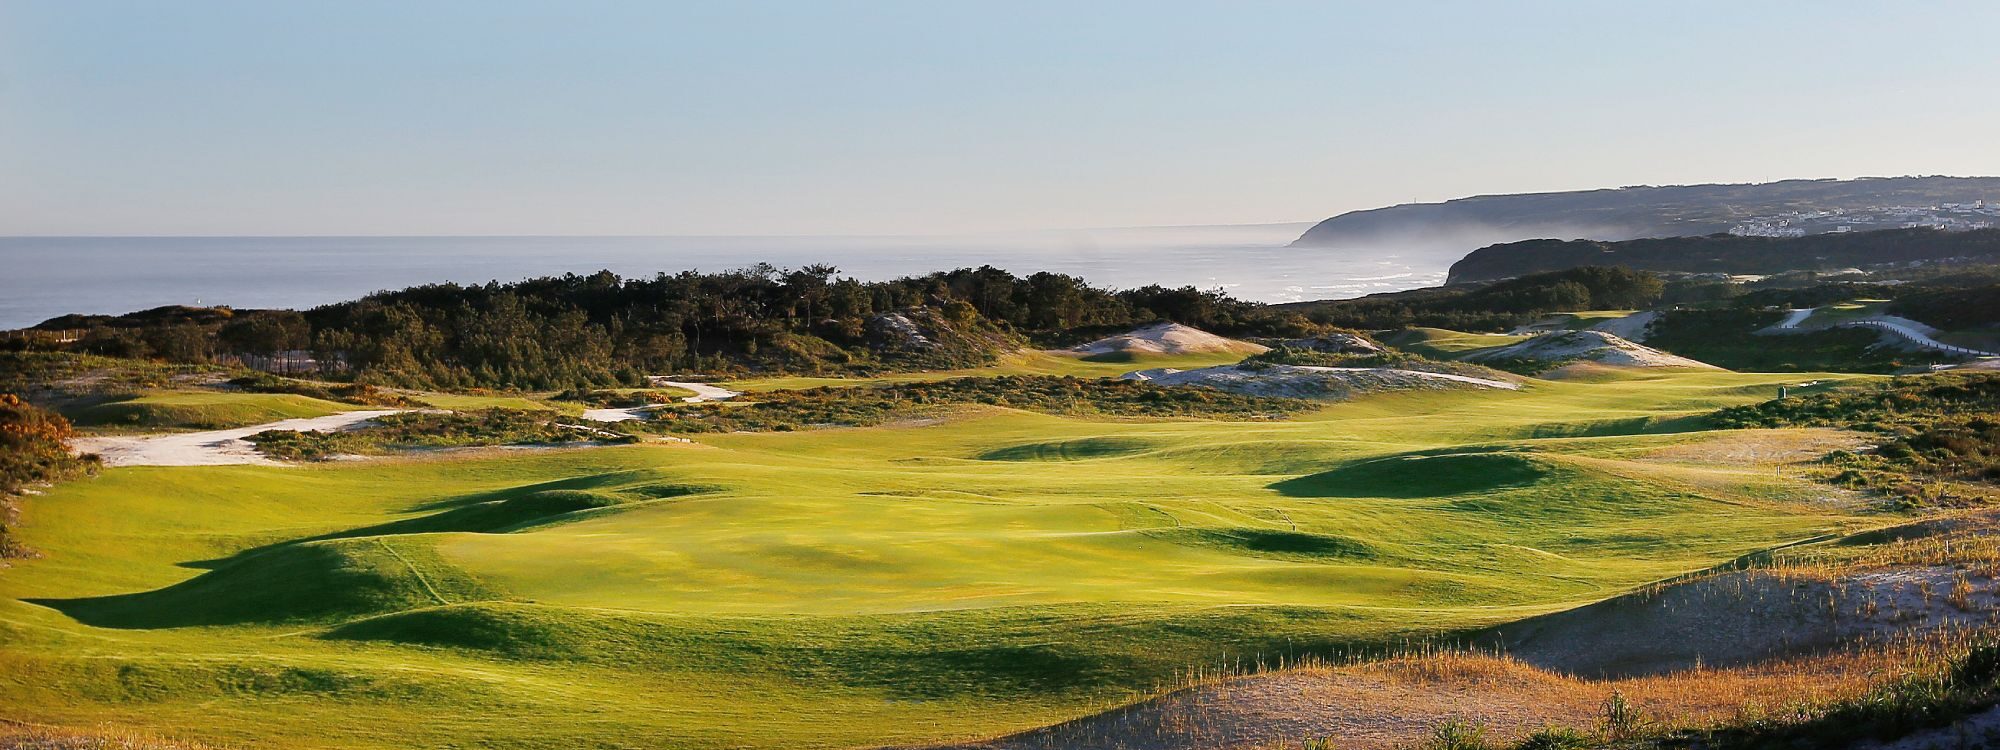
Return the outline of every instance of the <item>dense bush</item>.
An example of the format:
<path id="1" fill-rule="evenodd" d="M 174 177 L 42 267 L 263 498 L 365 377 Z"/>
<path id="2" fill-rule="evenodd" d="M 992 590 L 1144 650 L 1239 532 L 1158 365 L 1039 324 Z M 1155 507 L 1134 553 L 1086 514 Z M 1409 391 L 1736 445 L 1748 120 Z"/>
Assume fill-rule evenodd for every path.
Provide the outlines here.
<path id="1" fill-rule="evenodd" d="M 969 378 L 869 387 L 833 387 L 758 393 L 756 402 L 687 404 L 654 411 L 644 428 L 665 432 L 785 431 L 815 427 L 876 425 L 897 419 L 919 417 L 953 405 L 979 404 L 1069 415 L 1170 418 L 1277 419 L 1318 407 L 1314 402 L 1296 399 L 1245 396 L 1203 388 L 1162 386 L 1139 381 L 1043 376 L 1006 376 L 991 378 Z"/>
<path id="2" fill-rule="evenodd" d="M 1451 286 L 1369 296 L 1358 299 L 1285 305 L 1280 308 L 1302 312 L 1313 323 L 1350 328 L 1377 330 L 1421 326 L 1470 331 L 1502 331 L 1553 313 L 1597 309 L 1630 309 L 1647 307 L 1660 300 L 1665 288 L 1661 279 L 1650 273 L 1614 267 L 1585 266 L 1517 278 L 1482 286 Z"/>
<path id="3" fill-rule="evenodd" d="M 643 374 L 687 371 L 867 374 L 887 370 L 949 369 L 984 364 L 1028 339 L 1052 343 L 1089 331 L 1167 320 L 1230 334 L 1299 336 L 1316 330 L 1306 319 L 1191 287 L 1113 291 L 1091 286 L 1078 277 L 1044 272 L 1021 277 L 988 266 L 878 282 L 841 278 L 831 265 L 782 270 L 760 265 L 727 273 L 684 273 L 626 280 L 608 272 L 479 285 L 435 284 L 382 293 L 304 312 L 167 307 L 119 316 L 63 316 L 37 327 L 86 331 L 76 351 L 179 362 L 217 362 L 239 354 L 269 354 L 304 349 L 362 383 L 427 388 L 491 387 L 552 389 L 639 385 Z"/>
<path id="4" fill-rule="evenodd" d="M 1778 323 L 1786 315 L 1782 311 L 1734 307 L 1729 308 L 1667 311 L 1652 323 L 1645 345 L 1732 370 L 1760 372 L 1893 372 L 1903 368 L 1948 360 L 1944 354 L 1925 351 L 1908 351 L 1891 346 L 1878 346 L 1882 333 L 1868 328 L 1844 328 L 1761 336 L 1754 332 Z"/>
<path id="5" fill-rule="evenodd" d="M 2000 325 L 2000 285 L 1987 285 L 1969 288 L 1949 288 L 1915 293 L 1897 299 L 1889 308 L 1890 312 L 1948 330 L 1970 329 Z"/>
<path id="6" fill-rule="evenodd" d="M 1454 282 L 1513 277 L 1591 264 L 1609 264 L 1654 271 L 1694 273 L 1767 274 L 1806 269 L 1941 260 L 1970 257 L 2000 258 L 2000 229 L 1948 232 L 1919 228 L 1782 238 L 1716 235 L 1649 238 L 1620 241 L 1538 239 L 1492 245 L 1474 251 L 1450 267 L 1449 278 Z"/>

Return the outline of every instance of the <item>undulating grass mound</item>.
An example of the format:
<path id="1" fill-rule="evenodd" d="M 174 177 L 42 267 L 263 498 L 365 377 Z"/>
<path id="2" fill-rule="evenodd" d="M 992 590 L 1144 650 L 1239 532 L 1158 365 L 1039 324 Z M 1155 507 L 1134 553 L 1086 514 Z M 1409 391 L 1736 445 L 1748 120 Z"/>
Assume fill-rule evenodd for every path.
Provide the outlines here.
<path id="1" fill-rule="evenodd" d="M 1518 453 L 1503 452 L 1419 454 L 1393 456 L 1358 462 L 1337 469 L 1275 483 L 1272 487 L 1286 494 L 1299 497 L 1360 497 L 1423 498 L 1451 496 L 1531 485 L 1548 477 L 1556 471 L 1547 461 Z"/>
<path id="2" fill-rule="evenodd" d="M 1140 453 L 1152 448 L 1153 444 L 1145 440 L 1115 437 L 1093 437 L 1074 440 L 1024 444 L 987 451 L 978 457 L 983 460 L 1008 461 L 1060 461 L 1093 459 Z"/>
<path id="3" fill-rule="evenodd" d="M 1147 532 L 1149 536 L 1183 544 L 1221 548 L 1261 557 L 1319 562 L 1337 560 L 1370 560 L 1380 555 L 1374 547 L 1360 540 L 1333 534 L 1321 534 L 1253 528 L 1177 528 Z"/>
<path id="4" fill-rule="evenodd" d="M 34 601 L 57 609 L 84 623 L 99 627 L 148 629 L 227 625 L 326 622 L 385 612 L 489 597 L 492 593 L 438 558 L 421 539 L 390 539 L 377 537 L 291 543 L 240 557 L 185 582 L 153 591 L 79 599 Z"/>
<path id="5" fill-rule="evenodd" d="M 113 428 L 151 428 L 221 429 L 259 424 L 287 419 L 318 417 L 358 408 L 351 405 L 291 394 L 190 391 L 186 392 L 163 392 L 118 399 L 72 409 L 67 414 L 78 426 Z"/>

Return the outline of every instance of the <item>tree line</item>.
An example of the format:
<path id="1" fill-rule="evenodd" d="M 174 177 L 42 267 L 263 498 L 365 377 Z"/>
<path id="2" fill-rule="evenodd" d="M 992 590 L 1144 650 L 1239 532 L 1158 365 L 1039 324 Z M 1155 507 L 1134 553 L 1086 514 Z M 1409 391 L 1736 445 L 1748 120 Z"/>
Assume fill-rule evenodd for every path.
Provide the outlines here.
<path id="1" fill-rule="evenodd" d="M 86 330 L 73 349 L 91 353 L 192 363 L 308 351 L 326 369 L 343 371 L 360 383 L 399 387 L 548 389 L 641 384 L 645 373 L 700 372 L 846 373 L 977 366 L 1025 343 L 1051 344 L 1162 319 L 1236 335 L 1307 335 L 1318 328 L 1304 318 L 1194 287 L 1109 290 L 1074 276 L 1047 272 L 1019 276 L 987 265 L 873 283 L 842 276 L 829 264 L 787 269 L 763 264 L 723 273 L 686 272 L 627 279 L 607 271 L 539 278 L 511 283 L 421 285 L 303 311 L 168 307 L 120 316 L 62 316 L 36 328 Z"/>

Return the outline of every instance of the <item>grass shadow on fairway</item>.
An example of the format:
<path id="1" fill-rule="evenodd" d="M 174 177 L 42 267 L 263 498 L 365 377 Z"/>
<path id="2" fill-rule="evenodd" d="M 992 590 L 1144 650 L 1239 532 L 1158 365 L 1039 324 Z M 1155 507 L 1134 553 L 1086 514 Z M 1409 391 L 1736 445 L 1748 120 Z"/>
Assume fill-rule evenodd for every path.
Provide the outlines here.
<path id="1" fill-rule="evenodd" d="M 440 649 L 499 659 L 673 672 L 727 672 L 814 681 L 880 691 L 897 699 L 1010 698 L 1097 694 L 1186 668 L 1187 653 L 1290 655 L 1351 653 L 1388 646 L 1394 637 L 1357 638 L 1337 627 L 1346 614 L 1306 608 L 1273 607 L 1180 609 L 1150 614 L 1089 604 L 910 613 L 888 616 L 743 619 L 719 629 L 698 617 L 491 601 L 423 608 L 346 622 L 317 635 L 323 640 L 393 644 L 419 649 Z"/>
<path id="2" fill-rule="evenodd" d="M 1175 528 L 1171 529 L 1148 529 L 1138 533 L 1178 544 L 1217 549 L 1256 557 L 1305 562 L 1372 560 L 1382 555 L 1375 546 L 1354 538 L 1332 534 L 1249 528 Z"/>
<path id="3" fill-rule="evenodd" d="M 726 490 L 714 485 L 654 482 L 619 487 L 617 491 L 550 488 L 555 485 L 609 487 L 623 481 L 658 479 L 656 472 L 617 472 L 535 484 L 469 496 L 495 498 L 476 502 L 455 498 L 446 510 L 422 516 L 259 546 L 228 557 L 181 564 L 208 571 L 190 580 L 152 591 L 89 598 L 28 600 L 58 610 L 86 624 L 110 628 L 143 629 L 258 623 L 326 622 L 427 606 L 494 598 L 491 592 L 437 556 L 421 535 L 451 533 L 509 533 L 578 520 L 615 509 Z"/>
<path id="4" fill-rule="evenodd" d="M 412 511 L 438 510 L 511 499 L 538 492 L 557 490 L 594 490 L 609 487 L 623 488 L 651 480 L 671 480 L 671 475 L 656 469 L 633 469 L 628 470 L 591 474 L 442 498 L 437 500 L 412 507 Z"/>
<path id="5" fill-rule="evenodd" d="M 977 456 L 979 460 L 998 461 L 1070 461 L 1138 454 L 1152 449 L 1156 446 L 1150 441 L 1126 437 L 1091 437 L 1071 440 L 1020 444 L 987 451 Z"/>
<path id="6" fill-rule="evenodd" d="M 1335 469 L 1277 482 L 1268 487 L 1290 497 L 1321 498 L 1354 497 L 1409 499 L 1433 498 L 1530 486 L 1548 478 L 1557 471 L 1547 460 L 1516 452 L 1484 452 L 1480 453 L 1404 454 L 1352 463 Z"/>
<path id="7" fill-rule="evenodd" d="M 375 537 L 288 544 L 236 558 L 212 571 L 168 587 L 140 593 L 69 599 L 27 599 L 29 603 L 50 607 L 90 626 L 124 629 L 151 629 L 249 624 L 324 623 L 392 611 L 493 598 L 494 594 L 438 557 L 428 544 L 405 539 Z"/>

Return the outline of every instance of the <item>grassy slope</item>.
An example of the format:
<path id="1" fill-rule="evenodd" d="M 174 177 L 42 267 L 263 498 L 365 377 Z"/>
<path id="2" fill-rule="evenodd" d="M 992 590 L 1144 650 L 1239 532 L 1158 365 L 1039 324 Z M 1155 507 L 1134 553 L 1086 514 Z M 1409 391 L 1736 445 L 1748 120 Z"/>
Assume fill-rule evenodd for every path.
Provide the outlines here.
<path id="1" fill-rule="evenodd" d="M 23 534 L 48 556 L 0 573 L 0 703 L 9 717 L 82 726 L 107 720 L 214 742 L 313 747 L 843 746 L 926 741 L 1011 731 L 1088 712 L 1147 691 L 1191 665 L 1345 647 L 1501 621 L 1591 600 L 1750 550 L 1864 523 L 1806 503 L 1816 490 L 1759 467 L 1648 462 L 1647 453 L 1712 436 L 1681 431 L 1691 413 L 1763 399 L 1796 376 L 1650 372 L 1603 383 L 1543 383 L 1521 393 L 1425 392 L 1362 399 L 1292 423 L 1097 422 L 992 410 L 936 426 L 706 437 L 701 444 L 482 455 L 301 467 L 123 468 L 61 487 L 31 503 Z"/>
<path id="2" fill-rule="evenodd" d="M 1471 333 L 1435 328 L 1412 328 L 1399 331 L 1384 338 L 1383 342 L 1399 349 L 1423 356 L 1441 359 L 1455 359 L 1477 350 L 1495 348 L 1525 341 L 1532 337 L 1525 335 L 1491 334 Z"/>
<path id="3" fill-rule="evenodd" d="M 65 414 L 80 426 L 113 429 L 172 429 L 219 429 L 257 424 L 292 418 L 316 417 L 363 407 L 290 394 L 245 393 L 209 390 L 186 390 L 182 391 L 155 391 L 132 397 L 71 409 Z"/>

